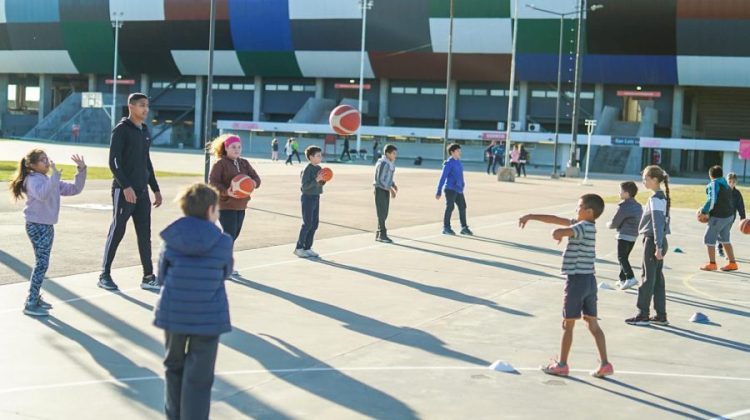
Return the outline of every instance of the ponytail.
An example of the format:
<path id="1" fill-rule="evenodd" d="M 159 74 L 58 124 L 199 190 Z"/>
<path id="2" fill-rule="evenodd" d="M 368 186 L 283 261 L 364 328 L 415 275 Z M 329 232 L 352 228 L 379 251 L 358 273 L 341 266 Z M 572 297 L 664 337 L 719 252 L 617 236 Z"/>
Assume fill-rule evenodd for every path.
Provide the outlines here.
<path id="1" fill-rule="evenodd" d="M 12 196 L 16 201 L 22 198 L 27 189 L 24 184 L 26 179 L 32 172 L 31 165 L 37 163 L 39 160 L 45 153 L 42 149 L 32 149 L 20 160 L 16 171 L 13 175 L 10 181 L 10 191 Z"/>
<path id="2" fill-rule="evenodd" d="M 669 176 L 668 176 L 665 171 L 664 183 L 665 187 L 665 192 L 667 204 L 666 209 L 666 216 L 668 219 L 670 215 L 671 201 L 670 195 L 669 180 Z"/>

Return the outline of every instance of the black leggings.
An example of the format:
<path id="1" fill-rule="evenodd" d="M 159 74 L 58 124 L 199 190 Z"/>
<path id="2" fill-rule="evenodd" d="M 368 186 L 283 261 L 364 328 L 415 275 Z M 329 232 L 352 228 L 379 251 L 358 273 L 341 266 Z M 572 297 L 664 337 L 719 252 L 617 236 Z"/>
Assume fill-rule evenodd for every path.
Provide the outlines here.
<path id="1" fill-rule="evenodd" d="M 617 256 L 620 267 L 620 272 L 619 277 L 622 282 L 628 279 L 634 278 L 634 275 L 629 259 L 630 254 L 634 246 L 634 241 L 630 241 L 619 239 L 618 240 Z"/>
<path id="2" fill-rule="evenodd" d="M 246 211 L 244 210 L 220 210 L 219 215 L 219 220 L 224 232 L 231 236 L 235 242 L 238 237 L 242 228 Z"/>

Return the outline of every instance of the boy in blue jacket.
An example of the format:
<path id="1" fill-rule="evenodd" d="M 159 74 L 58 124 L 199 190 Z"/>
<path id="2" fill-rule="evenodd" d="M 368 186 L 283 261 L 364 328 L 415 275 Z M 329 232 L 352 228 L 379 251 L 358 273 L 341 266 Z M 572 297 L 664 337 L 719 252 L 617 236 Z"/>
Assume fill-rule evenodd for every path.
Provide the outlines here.
<path id="1" fill-rule="evenodd" d="M 219 194 L 214 188 L 202 183 L 197 183 L 188 187 L 177 199 L 185 216 L 174 222 L 160 233 L 164 243 L 158 268 L 159 279 L 163 279 L 163 285 L 156 305 L 154 325 L 165 330 L 165 379 L 166 385 L 165 412 L 167 419 L 193 418 L 208 419 L 215 364 L 220 334 L 229 332 L 231 328 L 227 297 L 223 280 L 233 272 L 233 239 L 217 227 Z"/>
<path id="2" fill-rule="evenodd" d="M 465 184 L 463 174 L 463 167 L 460 160 L 461 156 L 461 146 L 455 143 L 448 146 L 447 150 L 450 158 L 445 161 L 440 179 L 437 188 L 436 199 L 440 201 L 443 190 L 445 192 L 446 200 L 446 207 L 444 215 L 444 221 L 443 234 L 450 235 L 456 235 L 451 226 L 451 217 L 455 206 L 457 205 L 459 210 L 459 216 L 462 228 L 460 232 L 463 235 L 473 235 L 473 232 L 469 229 L 466 218 L 466 203 L 464 195 Z"/>

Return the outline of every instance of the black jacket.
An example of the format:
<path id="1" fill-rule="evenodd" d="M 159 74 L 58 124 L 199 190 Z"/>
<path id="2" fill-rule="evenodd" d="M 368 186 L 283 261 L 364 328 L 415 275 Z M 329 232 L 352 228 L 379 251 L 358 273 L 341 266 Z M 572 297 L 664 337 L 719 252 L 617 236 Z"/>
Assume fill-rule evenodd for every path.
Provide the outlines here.
<path id="1" fill-rule="evenodd" d="M 746 219 L 746 215 L 744 202 L 743 197 L 741 193 L 738 189 L 734 188 L 732 190 L 733 206 L 735 211 L 734 215 L 736 216 L 738 212 L 741 220 Z"/>
<path id="2" fill-rule="evenodd" d="M 113 174 L 113 188 L 125 189 L 131 187 L 136 191 L 144 191 L 148 185 L 155 192 L 160 191 L 150 158 L 149 151 L 151 144 L 151 138 L 148 128 L 144 123 L 139 129 L 129 118 L 123 118 L 112 131 L 109 158 L 109 167 Z"/>

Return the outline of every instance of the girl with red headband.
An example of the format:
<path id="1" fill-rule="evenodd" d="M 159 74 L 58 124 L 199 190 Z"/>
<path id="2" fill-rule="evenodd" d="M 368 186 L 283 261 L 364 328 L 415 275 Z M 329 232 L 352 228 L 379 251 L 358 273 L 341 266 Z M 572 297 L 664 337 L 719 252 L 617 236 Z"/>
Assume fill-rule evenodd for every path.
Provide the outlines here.
<path id="1" fill-rule="evenodd" d="M 240 157 L 242 150 L 242 144 L 240 138 L 235 135 L 222 135 L 213 140 L 210 146 L 215 156 L 216 160 L 210 172 L 209 183 L 220 191 L 219 210 L 219 220 L 224 232 L 228 234 L 236 241 L 241 231 L 245 216 L 246 210 L 250 197 L 239 198 L 231 189 L 231 182 L 234 177 L 241 174 L 249 176 L 253 181 L 256 189 L 260 187 L 261 180 L 257 173 L 247 160 Z M 236 270 L 232 273 L 233 277 L 240 275 Z"/>

